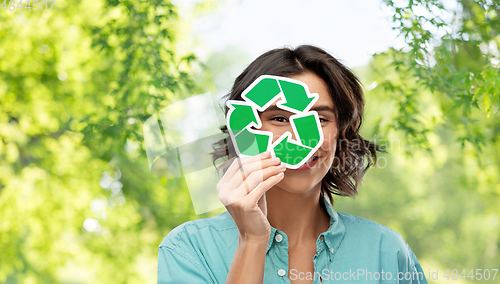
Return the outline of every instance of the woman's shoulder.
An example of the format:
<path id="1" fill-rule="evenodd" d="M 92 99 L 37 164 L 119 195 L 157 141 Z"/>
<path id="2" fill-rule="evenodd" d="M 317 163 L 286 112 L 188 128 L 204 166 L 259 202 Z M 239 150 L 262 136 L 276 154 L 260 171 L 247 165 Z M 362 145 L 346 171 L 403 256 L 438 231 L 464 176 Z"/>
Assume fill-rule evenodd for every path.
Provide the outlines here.
<path id="1" fill-rule="evenodd" d="M 192 244 L 210 243 L 214 242 L 227 241 L 230 239 L 234 238 L 234 233 L 237 237 L 237 228 L 233 220 L 227 211 L 226 211 L 214 217 L 188 221 L 172 229 L 164 238 L 159 247 L 171 246 L 174 247 L 183 245 L 187 243 Z"/>
<path id="2" fill-rule="evenodd" d="M 401 234 L 390 228 L 377 222 L 354 215 L 345 213 L 338 213 L 338 215 L 345 227 L 346 235 L 349 235 L 349 237 L 356 236 L 358 237 L 353 238 L 357 241 L 378 242 L 386 242 L 392 245 L 397 244 L 400 248 L 405 249 L 407 248 L 407 244 Z"/>
<path id="3" fill-rule="evenodd" d="M 238 244 L 238 229 L 227 211 L 214 217 L 189 221 L 179 225 L 169 232 L 161 243 L 158 249 L 158 283 L 219 283 L 224 276 L 227 275 L 227 268 L 231 263 L 231 257 L 234 253 Z"/>
<path id="4" fill-rule="evenodd" d="M 412 277 L 413 281 L 410 283 L 427 283 L 423 271 L 417 258 L 408 244 L 404 239 L 401 234 L 390 228 L 374 221 L 350 214 L 338 213 L 338 217 L 343 225 L 345 230 L 345 235 L 344 235 L 340 252 L 348 259 L 359 259 L 361 264 L 366 259 L 369 263 L 376 259 L 384 271 L 393 271 L 393 278 L 402 273 L 407 280 Z"/>

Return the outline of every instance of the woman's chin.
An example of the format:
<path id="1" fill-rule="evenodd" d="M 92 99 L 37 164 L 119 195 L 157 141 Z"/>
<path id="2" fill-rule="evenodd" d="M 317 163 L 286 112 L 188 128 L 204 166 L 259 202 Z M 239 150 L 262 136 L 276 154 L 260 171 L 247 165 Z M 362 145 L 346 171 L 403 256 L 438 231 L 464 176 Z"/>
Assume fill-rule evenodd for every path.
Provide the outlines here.
<path id="1" fill-rule="evenodd" d="M 309 192 L 322 180 L 316 181 L 312 179 L 296 176 L 287 175 L 285 171 L 285 177 L 275 186 L 281 189 L 290 193 L 304 193 Z"/>

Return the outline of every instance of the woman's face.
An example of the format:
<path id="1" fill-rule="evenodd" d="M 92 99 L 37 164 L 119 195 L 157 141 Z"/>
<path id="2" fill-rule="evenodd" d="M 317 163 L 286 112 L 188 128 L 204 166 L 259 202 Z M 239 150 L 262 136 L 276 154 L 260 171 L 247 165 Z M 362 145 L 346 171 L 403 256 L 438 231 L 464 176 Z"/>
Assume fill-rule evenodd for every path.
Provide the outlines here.
<path id="1" fill-rule="evenodd" d="M 309 88 L 310 93 L 315 93 L 319 94 L 319 98 L 311 109 L 317 111 L 322 128 L 324 140 L 322 145 L 311 158 L 317 157 L 317 160 L 313 162 L 308 162 L 305 166 L 295 170 L 286 169 L 284 178 L 276 186 L 288 191 L 297 193 L 306 192 L 314 188 L 320 189 L 320 183 L 331 167 L 334 159 L 338 132 L 336 119 L 334 111 L 334 105 L 325 83 L 320 77 L 311 72 L 289 77 L 304 82 Z M 262 126 L 259 130 L 268 131 L 273 132 L 273 142 L 286 132 L 292 133 L 292 138 L 296 140 L 289 118 L 293 113 L 280 109 L 268 107 L 268 109 L 260 114 Z M 271 106 L 276 105 L 275 101 Z"/>

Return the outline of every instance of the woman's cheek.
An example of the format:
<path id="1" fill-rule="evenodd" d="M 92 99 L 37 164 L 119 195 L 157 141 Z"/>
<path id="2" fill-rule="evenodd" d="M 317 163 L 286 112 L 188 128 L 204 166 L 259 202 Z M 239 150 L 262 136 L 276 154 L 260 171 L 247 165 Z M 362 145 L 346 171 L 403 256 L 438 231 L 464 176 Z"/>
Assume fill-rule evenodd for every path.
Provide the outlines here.
<path id="1" fill-rule="evenodd" d="M 324 137 L 324 140 L 322 146 L 321 145 L 320 149 L 325 152 L 329 152 L 333 150 L 335 150 L 336 144 L 336 140 L 329 137 Z"/>
<path id="2" fill-rule="evenodd" d="M 334 151 L 336 147 L 337 139 L 337 134 L 332 131 L 325 131 L 327 129 L 324 129 L 324 141 L 322 147 L 320 148 L 324 151 Z"/>

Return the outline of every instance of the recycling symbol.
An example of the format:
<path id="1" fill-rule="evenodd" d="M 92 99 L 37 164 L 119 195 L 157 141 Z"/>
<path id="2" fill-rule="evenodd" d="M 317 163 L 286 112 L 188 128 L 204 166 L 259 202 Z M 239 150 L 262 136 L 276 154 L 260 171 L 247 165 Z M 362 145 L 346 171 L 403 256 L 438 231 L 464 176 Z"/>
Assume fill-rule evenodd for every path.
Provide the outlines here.
<path id="1" fill-rule="evenodd" d="M 287 168 L 296 169 L 306 163 L 309 159 L 323 143 L 323 133 L 317 112 L 309 110 L 319 98 L 317 93 L 310 94 L 307 85 L 303 82 L 285 77 L 262 75 L 253 82 L 241 95 L 243 101 L 237 100 L 228 100 L 226 104 L 229 109 L 226 121 L 236 151 L 239 157 L 254 156 L 268 150 L 273 157 L 279 157 Z M 292 133 L 287 131 L 273 142 L 273 132 L 258 130 L 263 126 L 257 111 L 263 112 L 274 102 L 279 99 L 275 105 L 279 108 L 293 113 L 289 119 L 296 140 L 292 139 Z"/>

